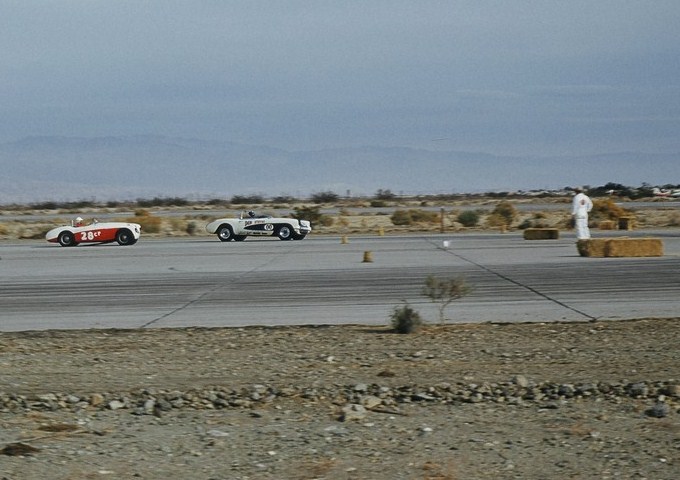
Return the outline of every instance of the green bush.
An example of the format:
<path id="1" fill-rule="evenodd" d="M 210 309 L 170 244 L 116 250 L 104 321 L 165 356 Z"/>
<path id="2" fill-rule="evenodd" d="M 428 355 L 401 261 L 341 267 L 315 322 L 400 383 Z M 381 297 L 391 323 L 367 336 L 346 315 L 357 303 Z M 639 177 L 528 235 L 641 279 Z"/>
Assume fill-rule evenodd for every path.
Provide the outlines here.
<path id="1" fill-rule="evenodd" d="M 407 303 L 400 307 L 396 307 L 391 315 L 391 326 L 397 333 L 404 334 L 413 333 L 419 329 L 423 322 L 419 313 L 412 308 Z"/>
<path id="2" fill-rule="evenodd" d="M 405 210 L 396 210 L 390 217 L 393 224 L 398 226 L 405 225 L 413 225 L 413 220 L 409 212 Z"/>
<path id="3" fill-rule="evenodd" d="M 470 210 L 462 212 L 458 215 L 456 220 L 460 223 L 465 227 L 473 227 L 478 225 L 480 219 L 480 215 L 477 211 Z"/>

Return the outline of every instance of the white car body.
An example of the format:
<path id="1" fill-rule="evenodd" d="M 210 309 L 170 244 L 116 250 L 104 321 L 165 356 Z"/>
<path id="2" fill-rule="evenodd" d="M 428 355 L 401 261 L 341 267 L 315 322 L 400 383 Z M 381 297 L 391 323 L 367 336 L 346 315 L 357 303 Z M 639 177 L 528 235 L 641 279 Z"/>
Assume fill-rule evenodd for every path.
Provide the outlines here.
<path id="1" fill-rule="evenodd" d="M 238 241 L 243 241 L 249 236 L 276 236 L 282 240 L 301 240 L 312 230 L 310 222 L 306 220 L 300 220 L 292 218 L 264 216 L 245 216 L 242 214 L 237 218 L 221 218 L 213 221 L 206 225 L 206 231 L 212 234 L 216 234 L 221 241 L 225 242 L 233 240 Z"/>
<path id="2" fill-rule="evenodd" d="M 121 245 L 132 245 L 136 243 L 140 237 L 141 233 L 141 227 L 138 223 L 115 222 L 101 222 L 94 220 L 90 225 L 79 225 L 75 223 L 69 225 L 57 227 L 47 232 L 46 237 L 47 242 L 58 243 L 62 246 L 75 246 L 82 243 L 103 243 L 116 242 Z"/>

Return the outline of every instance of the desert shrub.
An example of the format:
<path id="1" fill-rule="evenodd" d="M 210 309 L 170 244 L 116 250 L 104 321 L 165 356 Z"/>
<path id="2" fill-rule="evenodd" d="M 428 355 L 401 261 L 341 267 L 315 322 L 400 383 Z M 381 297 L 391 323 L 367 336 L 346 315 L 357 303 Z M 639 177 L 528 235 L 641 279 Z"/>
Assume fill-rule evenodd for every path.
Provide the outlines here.
<path id="1" fill-rule="evenodd" d="M 486 221 L 486 226 L 489 227 L 494 227 L 507 226 L 507 222 L 505 218 L 503 216 L 496 214 L 491 214 L 487 216 Z"/>
<path id="2" fill-rule="evenodd" d="M 446 279 L 440 279 L 430 274 L 426 279 L 425 284 L 421 293 L 433 302 L 438 304 L 440 324 L 445 322 L 444 312 L 447 306 L 454 301 L 470 293 L 471 289 L 463 277 L 459 277 Z"/>
<path id="3" fill-rule="evenodd" d="M 517 227 L 518 229 L 523 230 L 527 229 L 528 228 L 533 228 L 534 226 L 534 222 L 530 219 L 526 218 L 528 219 L 524 219 Z"/>
<path id="4" fill-rule="evenodd" d="M 273 204 L 274 203 L 281 204 L 290 204 L 297 203 L 298 199 L 292 196 L 286 195 L 280 195 L 282 196 L 277 196 L 272 199 Z"/>
<path id="5" fill-rule="evenodd" d="M 328 215 L 321 215 L 321 217 L 319 221 L 318 222 L 319 224 L 325 227 L 329 227 L 333 225 L 334 223 L 334 218 Z"/>
<path id="6" fill-rule="evenodd" d="M 233 204 L 260 204 L 264 203 L 264 199 L 262 195 L 254 194 L 252 195 L 235 195 L 232 197 L 230 202 Z"/>
<path id="7" fill-rule="evenodd" d="M 390 191 L 392 190 L 386 189 L 380 189 L 376 192 L 375 196 L 375 200 L 391 200 L 395 198 L 396 196 L 395 194 Z"/>
<path id="8" fill-rule="evenodd" d="M 417 209 L 410 209 L 408 210 L 397 210 L 391 215 L 391 220 L 394 225 L 412 225 L 415 223 L 437 223 L 439 220 L 439 216 L 437 212 L 435 212 Z"/>
<path id="9" fill-rule="evenodd" d="M 437 223 L 441 220 L 438 212 L 423 210 L 414 209 L 410 210 L 412 218 L 413 218 L 414 222 L 419 223 Z"/>
<path id="10" fill-rule="evenodd" d="M 310 198 L 312 202 L 318 204 L 327 203 L 331 203 L 336 202 L 339 198 L 338 194 L 331 191 L 326 191 L 322 192 L 313 193 Z"/>
<path id="11" fill-rule="evenodd" d="M 154 216 L 148 214 L 148 212 L 142 215 L 137 215 L 134 217 L 125 220 L 131 223 L 136 223 L 140 224 L 143 233 L 159 233 L 161 229 L 161 218 Z"/>
<path id="12" fill-rule="evenodd" d="M 8 234 L 9 230 L 7 226 L 3 224 L 0 224 L 0 236 L 4 236 Z"/>
<path id="13" fill-rule="evenodd" d="M 513 204 L 508 201 L 504 200 L 504 201 L 499 202 L 491 213 L 491 217 L 497 217 L 502 220 L 503 220 L 505 225 L 511 225 L 517 216 L 519 214 Z"/>
<path id="14" fill-rule="evenodd" d="M 525 218 L 517 227 L 518 229 L 523 230 L 530 228 L 546 228 L 548 225 L 544 222 L 539 220 L 534 220 L 529 218 Z"/>
<path id="15" fill-rule="evenodd" d="M 196 222 L 192 221 L 190 221 L 189 223 L 188 221 L 186 228 L 186 232 L 187 234 L 192 236 L 196 234 L 197 227 Z"/>
<path id="16" fill-rule="evenodd" d="M 213 198 L 206 201 L 206 205 L 215 206 L 225 206 L 229 205 L 229 201 L 225 199 L 217 198 Z"/>
<path id="17" fill-rule="evenodd" d="M 473 227 L 479 224 L 480 216 L 477 211 L 469 210 L 460 213 L 455 219 L 465 227 Z"/>
<path id="18" fill-rule="evenodd" d="M 295 208 L 292 215 L 295 218 L 299 220 L 309 220 L 312 224 L 319 223 L 323 216 L 320 211 L 320 207 L 316 206 L 301 206 Z"/>
<path id="19" fill-rule="evenodd" d="M 396 210 L 390 217 L 393 224 L 398 226 L 407 225 L 413 225 L 413 220 L 409 212 L 405 210 Z"/>
<path id="20" fill-rule="evenodd" d="M 370 201 L 370 206 L 374 208 L 382 208 L 387 206 L 388 204 L 385 200 L 379 199 L 374 199 Z"/>
<path id="21" fill-rule="evenodd" d="M 138 199 L 136 204 L 140 207 L 147 208 L 157 206 L 184 206 L 189 205 L 190 202 L 187 199 L 179 197 L 155 197 L 151 199 Z"/>
<path id="22" fill-rule="evenodd" d="M 671 227 L 675 227 L 680 226 L 680 213 L 676 212 L 673 212 L 673 213 L 669 215 L 667 226 Z"/>
<path id="23" fill-rule="evenodd" d="M 419 329 L 423 323 L 422 319 L 419 313 L 416 311 L 407 303 L 400 307 L 395 307 L 391 316 L 391 326 L 397 333 L 404 334 L 413 333 Z"/>

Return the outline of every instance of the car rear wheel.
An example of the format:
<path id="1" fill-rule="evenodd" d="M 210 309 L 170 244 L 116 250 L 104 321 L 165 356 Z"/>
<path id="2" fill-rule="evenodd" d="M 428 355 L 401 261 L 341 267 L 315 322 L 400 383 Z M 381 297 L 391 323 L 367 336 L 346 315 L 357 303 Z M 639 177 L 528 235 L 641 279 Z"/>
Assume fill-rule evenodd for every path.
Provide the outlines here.
<path id="1" fill-rule="evenodd" d="M 234 239 L 234 235 L 232 227 L 228 225 L 222 225 L 218 228 L 217 233 L 217 235 L 220 240 L 224 242 L 226 242 L 230 241 Z"/>
<path id="2" fill-rule="evenodd" d="M 294 231 L 290 225 L 281 225 L 278 230 L 277 235 L 280 240 L 291 240 L 293 237 Z"/>
<path id="3" fill-rule="evenodd" d="M 116 240 L 119 245 L 127 246 L 136 243 L 134 236 L 130 230 L 126 229 L 119 229 L 116 235 Z"/>
<path id="4" fill-rule="evenodd" d="M 63 232 L 59 235 L 58 240 L 61 246 L 73 246 L 77 245 L 77 242 L 75 241 L 75 237 L 73 233 L 69 231 L 64 231 L 66 232 Z"/>

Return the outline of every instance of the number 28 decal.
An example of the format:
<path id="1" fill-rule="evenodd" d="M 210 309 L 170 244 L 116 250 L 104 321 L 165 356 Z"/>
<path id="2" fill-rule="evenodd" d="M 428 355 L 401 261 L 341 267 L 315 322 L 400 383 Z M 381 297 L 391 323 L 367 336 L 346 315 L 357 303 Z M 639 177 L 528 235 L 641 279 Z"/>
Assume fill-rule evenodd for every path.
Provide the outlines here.
<path id="1" fill-rule="evenodd" d="M 82 232 L 78 235 L 80 235 L 80 241 L 91 241 L 96 239 L 101 236 L 101 231 L 88 231 L 86 232 Z"/>

